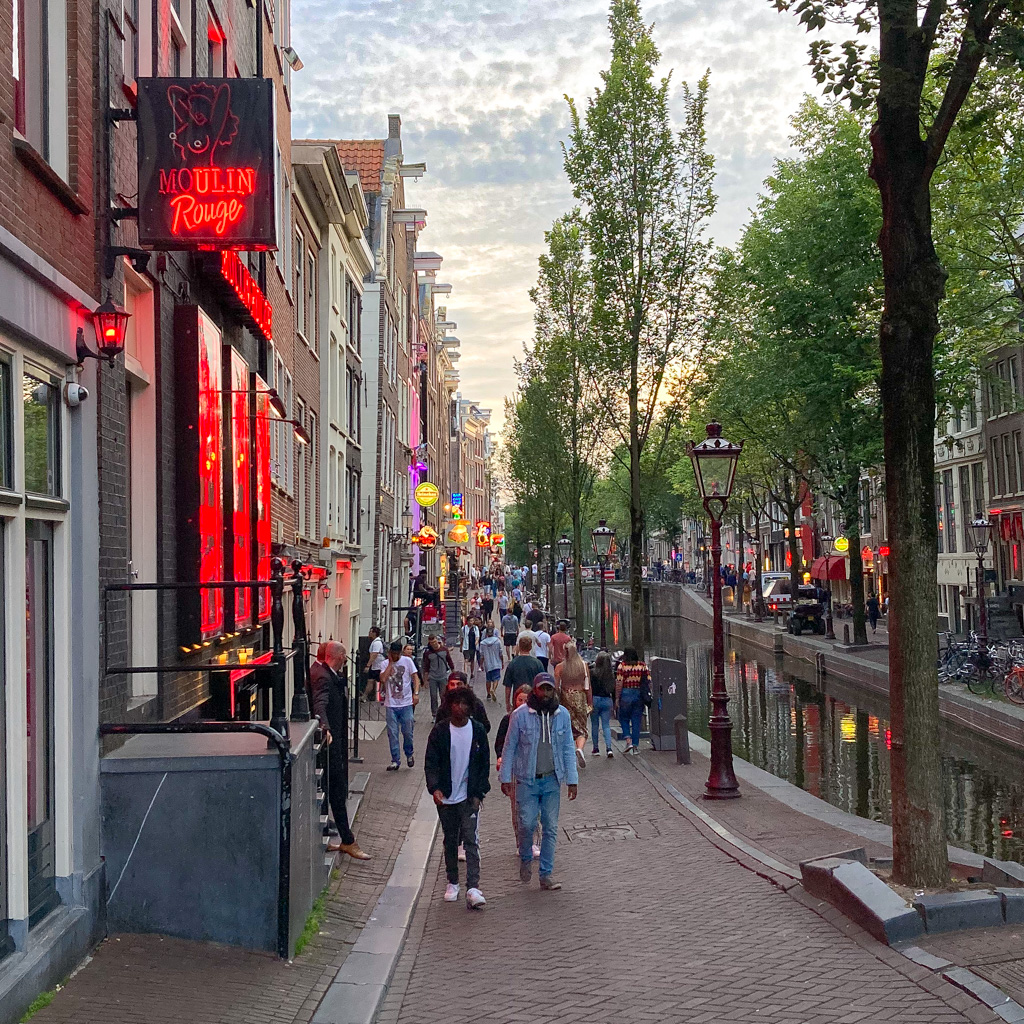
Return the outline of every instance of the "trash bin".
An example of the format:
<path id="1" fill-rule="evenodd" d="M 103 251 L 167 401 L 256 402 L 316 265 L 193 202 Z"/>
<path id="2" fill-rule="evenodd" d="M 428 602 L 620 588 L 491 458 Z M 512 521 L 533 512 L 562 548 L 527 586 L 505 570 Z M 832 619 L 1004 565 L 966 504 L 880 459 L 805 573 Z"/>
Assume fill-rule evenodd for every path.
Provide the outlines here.
<path id="1" fill-rule="evenodd" d="M 685 749 L 676 752 L 682 754 L 681 763 L 689 763 L 689 751 L 687 735 L 687 696 L 686 665 L 684 661 L 654 656 L 650 663 L 652 679 L 652 705 L 650 711 L 650 737 L 655 750 L 677 750 L 677 735 L 679 742 Z"/>

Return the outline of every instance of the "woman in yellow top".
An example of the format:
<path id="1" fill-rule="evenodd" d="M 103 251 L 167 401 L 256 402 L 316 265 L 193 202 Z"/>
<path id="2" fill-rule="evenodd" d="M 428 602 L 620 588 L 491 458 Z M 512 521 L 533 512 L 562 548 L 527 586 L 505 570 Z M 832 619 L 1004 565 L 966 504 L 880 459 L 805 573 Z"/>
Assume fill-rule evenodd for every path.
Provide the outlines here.
<path id="1" fill-rule="evenodd" d="M 564 658 L 555 668 L 554 674 L 560 702 L 569 710 L 573 735 L 576 747 L 576 755 L 578 766 L 583 769 L 586 765 L 584 749 L 588 734 L 589 716 L 592 710 L 592 698 L 588 667 L 579 654 L 575 644 L 569 642 L 564 649 Z"/>

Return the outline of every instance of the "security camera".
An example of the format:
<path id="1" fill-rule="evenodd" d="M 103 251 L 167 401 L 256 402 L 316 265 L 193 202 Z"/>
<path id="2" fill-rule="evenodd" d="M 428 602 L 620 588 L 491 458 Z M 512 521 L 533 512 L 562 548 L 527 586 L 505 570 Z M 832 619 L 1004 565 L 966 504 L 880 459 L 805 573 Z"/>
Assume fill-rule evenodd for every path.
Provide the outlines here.
<path id="1" fill-rule="evenodd" d="M 364 584 L 364 589 L 366 592 L 370 592 L 372 588 L 371 582 L 369 581 L 365 581 Z"/>
<path id="2" fill-rule="evenodd" d="M 89 398 L 89 391 L 83 386 L 75 382 L 69 382 L 64 385 L 64 398 L 66 405 L 70 408 L 76 408 Z"/>

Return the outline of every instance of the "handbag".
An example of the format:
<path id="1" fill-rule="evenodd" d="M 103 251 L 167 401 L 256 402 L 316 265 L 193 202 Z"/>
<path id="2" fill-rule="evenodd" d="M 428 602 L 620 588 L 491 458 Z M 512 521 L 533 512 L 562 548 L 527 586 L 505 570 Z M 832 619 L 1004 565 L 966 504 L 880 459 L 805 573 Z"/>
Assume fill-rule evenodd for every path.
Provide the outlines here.
<path id="1" fill-rule="evenodd" d="M 649 672 L 645 671 L 641 677 L 640 690 L 640 697 L 645 707 L 649 709 L 652 706 L 653 700 L 651 689 L 651 682 Z"/>

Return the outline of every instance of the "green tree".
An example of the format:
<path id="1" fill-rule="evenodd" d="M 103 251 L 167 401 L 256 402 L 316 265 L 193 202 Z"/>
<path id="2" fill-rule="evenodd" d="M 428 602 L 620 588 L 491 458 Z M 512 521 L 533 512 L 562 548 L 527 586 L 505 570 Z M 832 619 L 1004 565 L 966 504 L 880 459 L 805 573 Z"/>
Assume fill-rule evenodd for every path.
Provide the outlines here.
<path id="1" fill-rule="evenodd" d="M 612 0 L 609 21 L 612 44 L 611 63 L 582 114 L 570 99 L 572 128 L 565 156 L 566 172 L 579 201 L 593 268 L 594 291 L 592 375 L 608 416 L 609 427 L 629 453 L 629 571 L 634 645 L 643 652 L 646 627 L 642 577 L 644 523 L 642 461 L 666 393 L 699 343 L 705 271 L 710 246 L 704 231 L 714 208 L 712 157 L 706 152 L 705 123 L 708 82 L 706 74 L 693 93 L 683 85 L 684 126 L 677 134 L 669 116 L 669 78 L 655 79 L 660 55 L 636 0 Z"/>
<path id="2" fill-rule="evenodd" d="M 831 43 L 818 39 L 811 44 L 811 65 L 826 91 L 849 99 L 854 107 L 874 106 L 870 175 L 879 189 L 883 216 L 878 238 L 883 270 L 884 302 L 879 329 L 888 534 L 892 549 L 889 562 L 893 614 L 890 623 L 890 714 L 892 734 L 892 801 L 894 878 L 910 885 L 943 885 L 948 879 L 947 843 L 939 754 L 939 718 L 934 655 L 937 531 L 933 486 L 936 394 L 934 355 L 947 274 L 936 251 L 933 232 L 932 181 L 953 128 L 983 64 L 1024 58 L 1024 8 L 1003 0 L 771 0 L 778 9 L 796 12 L 810 31 L 821 30 L 830 19 L 851 22 L 859 32 L 879 31 L 878 59 L 869 59 L 864 46 L 851 39 L 836 54 Z M 937 104 L 927 102 L 930 71 L 936 79 Z"/>

